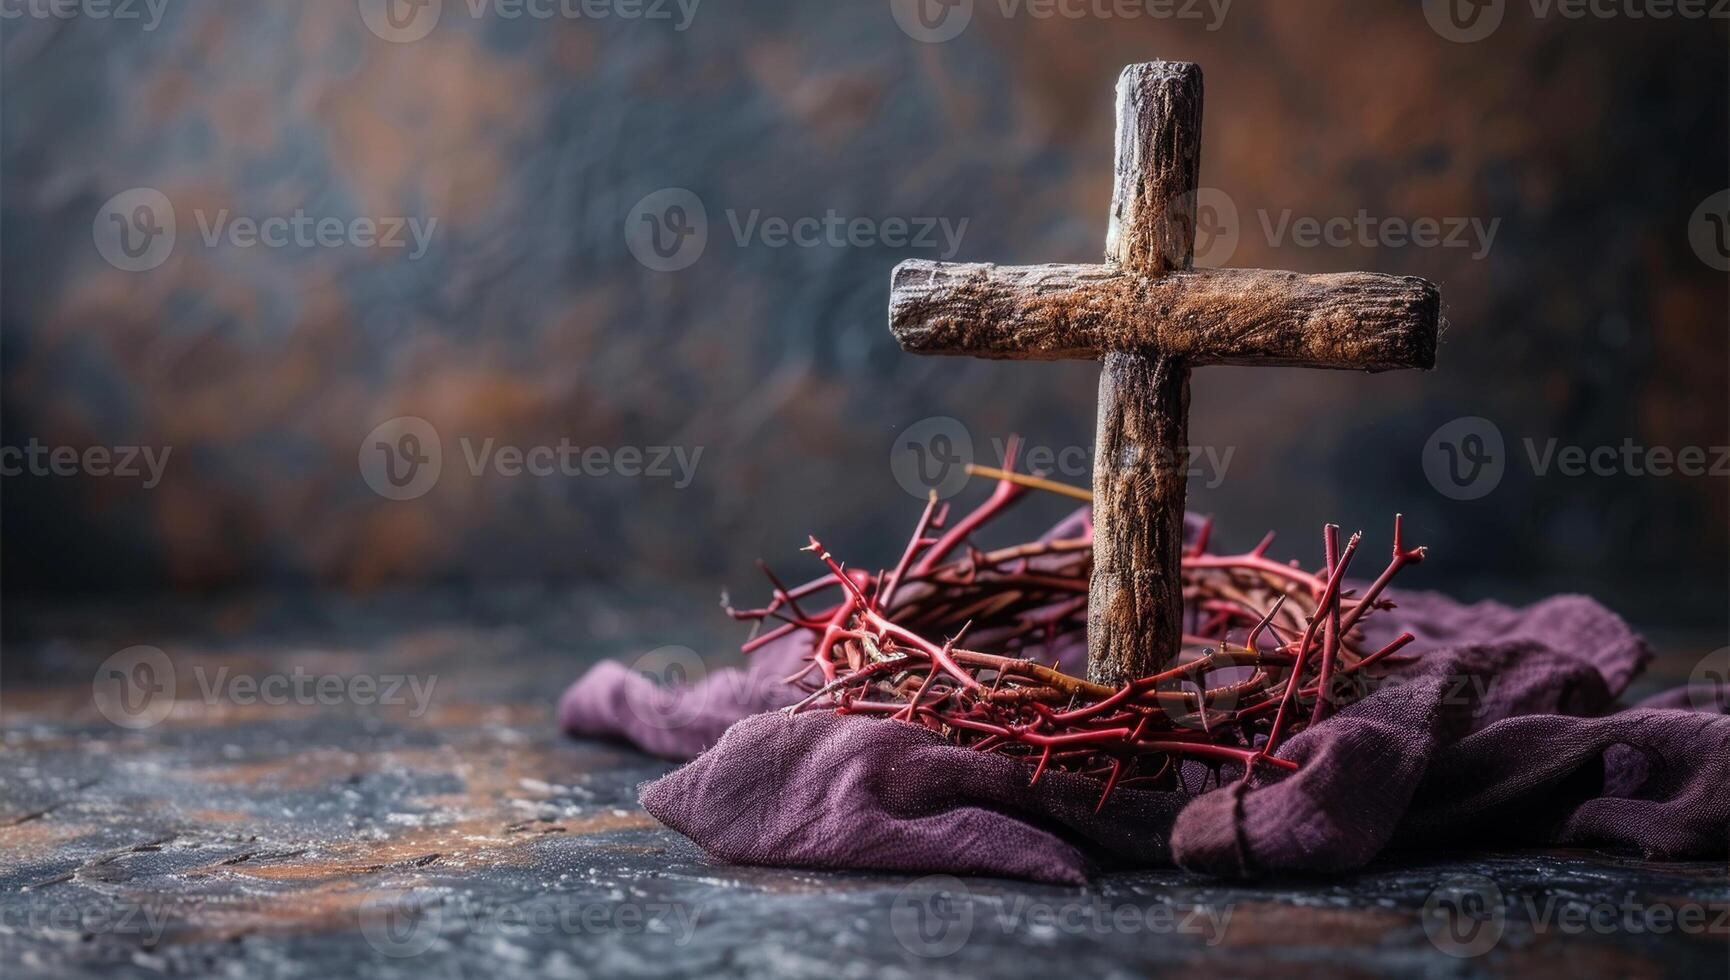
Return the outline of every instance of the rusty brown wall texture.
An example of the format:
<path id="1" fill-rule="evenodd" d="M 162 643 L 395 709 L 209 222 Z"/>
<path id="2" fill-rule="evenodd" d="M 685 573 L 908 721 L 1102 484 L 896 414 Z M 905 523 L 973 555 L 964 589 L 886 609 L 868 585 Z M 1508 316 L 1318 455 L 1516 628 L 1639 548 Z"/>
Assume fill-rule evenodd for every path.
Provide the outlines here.
<path id="1" fill-rule="evenodd" d="M 1723 17 L 1636 17 L 1619 1 L 1577 18 L 1535 0 L 1490 1 L 1499 23 L 1476 41 L 1417 0 L 1178 0 L 1174 4 L 979 0 L 918 10 L 886 0 L 644 0 L 645 6 L 499 0 L 128 0 L 137 17 L 44 17 L 19 0 L 3 31 L 3 443 L 9 448 L 172 447 L 159 480 L 25 467 L 4 479 L 4 578 L 8 593 L 331 587 L 350 590 L 541 581 L 698 581 L 744 589 L 758 554 L 794 568 L 807 530 L 864 564 L 888 561 L 919 507 L 889 464 L 896 436 L 932 415 L 960 419 L 982 457 L 1011 430 L 1053 449 L 1091 444 L 1095 367 L 916 358 L 899 353 L 885 329 L 888 272 L 901 258 L 1091 262 L 1101 254 L 1111 182 L 1113 80 L 1126 62 L 1193 59 L 1207 72 L 1203 180 L 1237 211 L 1229 265 L 1420 274 L 1442 284 L 1449 320 L 1435 373 L 1370 376 L 1242 367 L 1197 372 L 1191 440 L 1230 460 L 1191 479 L 1192 502 L 1219 515 L 1228 545 L 1280 529 L 1286 554 L 1315 561 L 1321 523 L 1333 519 L 1383 542 L 1396 509 L 1434 553 L 1416 582 L 1474 594 L 1590 589 L 1650 624 L 1724 623 L 1728 478 L 1538 472 L 1544 448 L 1726 446 L 1727 280 L 1698 232 L 1721 223 L 1727 177 L 1727 30 Z M 491 445 L 600 447 L 616 471 L 621 447 L 702 449 L 690 477 L 472 475 L 466 455 Z M 404 415 L 427 420 L 444 455 L 437 484 L 409 501 L 375 493 L 362 468 L 377 426 Z M 1505 440 L 1499 484 L 1474 500 L 1441 490 L 1423 467 L 1426 439 L 1460 417 L 1487 418 Z M 664 272 L 631 251 L 667 212 L 667 188 L 686 188 L 702 206 L 708 239 L 692 265 Z M 829 216 L 844 230 L 813 245 L 778 244 L 767 219 Z M 349 233 L 353 219 L 413 218 L 427 236 L 384 248 Z M 1387 219 L 1496 229 L 1428 247 L 1399 242 Z M 299 215 L 311 236 L 252 245 L 233 222 Z M 176 234 L 167 256 L 147 254 L 165 216 L 139 214 L 140 188 L 170 203 Z M 1376 230 L 1305 243 L 1299 219 L 1360 218 Z M 966 15 L 965 30 L 939 43 L 921 25 Z M 1029 528 L 1063 509 L 1040 503 L 1018 518 Z"/>

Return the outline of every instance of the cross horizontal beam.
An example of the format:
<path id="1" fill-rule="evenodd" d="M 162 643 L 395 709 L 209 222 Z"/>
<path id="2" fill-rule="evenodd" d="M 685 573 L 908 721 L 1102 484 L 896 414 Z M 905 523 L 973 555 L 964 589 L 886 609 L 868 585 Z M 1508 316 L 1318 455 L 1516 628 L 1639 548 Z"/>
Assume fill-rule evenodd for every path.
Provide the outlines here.
<path id="1" fill-rule="evenodd" d="M 1138 351 L 1180 358 L 1190 366 L 1229 364 L 1283 365 L 1376 371 L 1433 367 L 1440 314 L 1439 291 L 1424 279 L 1369 273 L 1306 274 L 1250 269 L 1179 271 L 1151 278 L 1114 265 L 1058 264 L 1024 266 L 908 260 L 897 266 L 891 279 L 890 328 L 904 350 L 911 352 L 1029 360 L 1096 359 L 1111 351 Z"/>

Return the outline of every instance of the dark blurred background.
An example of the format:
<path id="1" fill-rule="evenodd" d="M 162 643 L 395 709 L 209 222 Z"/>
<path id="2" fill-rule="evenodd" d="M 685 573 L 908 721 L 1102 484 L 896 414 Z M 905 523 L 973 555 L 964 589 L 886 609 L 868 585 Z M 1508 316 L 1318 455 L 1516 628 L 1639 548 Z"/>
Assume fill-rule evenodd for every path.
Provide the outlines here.
<path id="1" fill-rule="evenodd" d="M 899 8 L 888 0 L 643 0 L 644 5 L 474 0 L 128 0 L 134 17 L 44 16 L 20 0 L 1 23 L 1 436 L 14 453 L 1 508 L 7 608 L 74 597 L 478 588 L 524 583 L 699 584 L 752 592 L 756 556 L 800 572 L 807 531 L 859 564 L 891 563 L 920 506 L 890 463 L 897 436 L 934 415 L 959 419 L 983 462 L 1010 431 L 1052 450 L 1091 445 L 1096 371 L 1091 364 L 1017 364 L 904 356 L 885 331 L 888 271 L 905 257 L 1024 262 L 1098 260 L 1111 189 L 1113 81 L 1124 63 L 1161 58 L 1199 61 L 1207 77 L 1204 183 L 1222 193 L 1212 257 L 1230 265 L 1419 274 L 1441 284 L 1449 322 L 1435 372 L 1369 376 L 1280 369 L 1208 368 L 1194 380 L 1192 442 L 1230 456 L 1192 479 L 1192 505 L 1218 515 L 1222 545 L 1246 547 L 1276 528 L 1279 554 L 1316 564 L 1323 521 L 1364 528 L 1378 554 L 1397 510 L 1433 558 L 1403 584 L 1522 599 L 1553 591 L 1591 591 L 1647 629 L 1725 632 L 1727 478 L 1542 472 L 1525 446 L 1703 449 L 1730 445 L 1727 395 L 1730 39 L 1724 18 L 1568 17 L 1546 4 L 1338 0 L 1072 4 L 1044 18 L 1039 0 Z M 1461 417 L 1485 418 L 1504 441 L 1499 482 L 1459 491 L 1425 473 L 1426 442 Z M 600 447 L 578 476 L 473 475 L 466 456 L 490 445 Z M 443 450 L 437 481 L 404 489 L 381 479 L 380 443 L 409 455 Z M 778 246 L 769 218 L 824 220 L 831 212 L 859 233 Z M 152 450 L 160 476 L 95 473 L 90 448 Z M 643 234 L 706 226 L 701 252 L 658 261 Z M 311 224 L 256 245 L 237 222 L 299 216 Z M 1034 501 L 1003 533 L 1033 530 L 1068 508 Z M 1393 222 L 1436 222 L 1443 242 L 1410 244 Z M 1332 242 L 1304 238 L 1303 218 L 1350 222 Z M 666 476 L 626 475 L 672 446 Z M 55 473 L 52 448 L 75 449 L 79 463 Z M 374 243 L 355 218 L 402 246 Z"/>

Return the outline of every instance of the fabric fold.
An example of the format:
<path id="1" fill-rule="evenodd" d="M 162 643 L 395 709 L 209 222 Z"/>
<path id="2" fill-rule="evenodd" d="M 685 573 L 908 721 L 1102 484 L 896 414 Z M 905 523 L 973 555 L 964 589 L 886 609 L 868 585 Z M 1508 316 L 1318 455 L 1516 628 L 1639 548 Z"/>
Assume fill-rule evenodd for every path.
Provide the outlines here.
<path id="1" fill-rule="evenodd" d="M 1283 872 L 1349 872 L 1390 851 L 1532 845 L 1613 847 L 1655 858 L 1720 858 L 1730 840 L 1730 695 L 1721 684 L 1700 684 L 1625 709 L 1616 701 L 1652 656 L 1645 643 L 1617 615 L 1584 596 L 1557 596 L 1521 609 L 1487 601 L 1464 605 L 1438 593 L 1392 592 L 1395 607 L 1365 621 L 1372 646 L 1410 629 L 1418 638 L 1361 699 L 1293 737 L 1276 754 L 1301 764 L 1293 773 L 1211 774 L 1194 762 L 1183 765 L 1187 793 L 1119 788 L 1096 814 L 1101 784 L 1057 771 L 1030 785 L 1031 768 L 1018 760 L 961 748 L 914 724 L 814 710 L 791 716 L 775 710 L 804 696 L 780 680 L 798 669 L 810 645 L 787 640 L 758 651 L 746 671 L 721 671 L 671 694 L 618 664 L 597 667 L 565 693 L 560 721 L 571 734 L 626 738 L 652 753 L 694 761 L 641 789 L 647 810 L 722 861 L 814 868 L 988 874 L 1074 884 L 1100 866 L 1168 865 L 1235 879 Z M 645 723 L 642 704 L 670 705 L 679 726 Z"/>

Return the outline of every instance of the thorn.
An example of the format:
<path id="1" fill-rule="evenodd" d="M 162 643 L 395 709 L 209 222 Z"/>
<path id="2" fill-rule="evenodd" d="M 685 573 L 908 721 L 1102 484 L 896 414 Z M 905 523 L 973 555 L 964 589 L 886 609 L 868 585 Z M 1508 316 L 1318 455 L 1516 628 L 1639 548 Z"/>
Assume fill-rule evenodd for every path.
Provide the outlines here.
<path id="1" fill-rule="evenodd" d="M 1123 766 L 1122 759 L 1113 759 L 1112 770 L 1098 804 L 1095 809 L 1096 814 L 1102 811 L 1118 781 Z"/>
<path id="2" fill-rule="evenodd" d="M 1214 523 L 1214 519 L 1211 514 L 1202 519 L 1201 525 L 1198 529 L 1195 542 L 1191 546 L 1188 552 L 1191 556 L 1199 556 L 1205 553 L 1209 542 Z"/>

